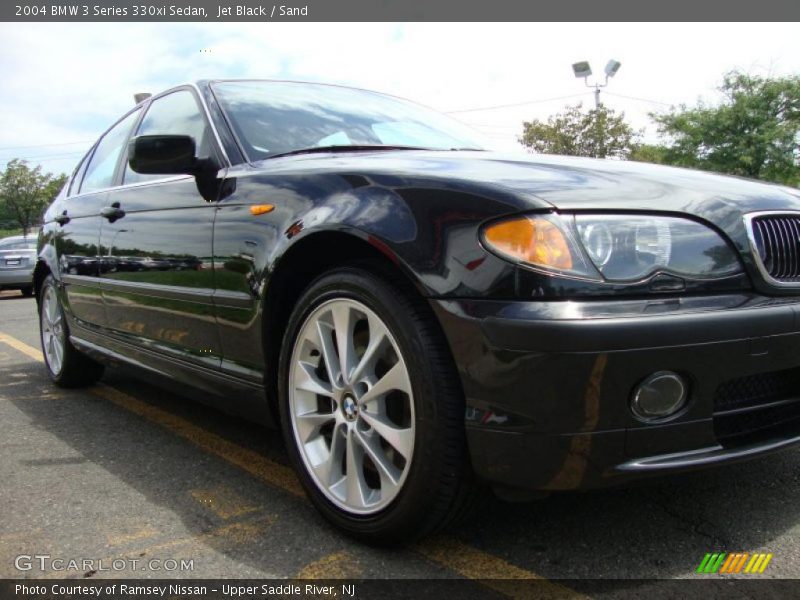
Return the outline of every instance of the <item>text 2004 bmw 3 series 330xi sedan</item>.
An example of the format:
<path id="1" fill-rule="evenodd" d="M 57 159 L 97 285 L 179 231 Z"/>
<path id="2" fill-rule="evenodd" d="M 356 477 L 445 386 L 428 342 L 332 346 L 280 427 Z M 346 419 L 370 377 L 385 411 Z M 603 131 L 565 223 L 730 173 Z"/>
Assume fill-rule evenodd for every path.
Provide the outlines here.
<path id="1" fill-rule="evenodd" d="M 708 467 L 773 452 L 800 442 L 800 199 L 798 190 L 698 172 L 627 162 L 492 153 L 483 149 L 470 131 L 441 114 L 394 97 L 339 86 L 265 81 L 203 81 L 149 97 L 121 118 L 97 141 L 45 215 L 35 275 L 43 348 L 50 376 L 58 386 L 81 386 L 96 381 L 107 361 L 122 361 L 205 390 L 226 409 L 279 423 L 299 479 L 316 507 L 338 527 L 364 540 L 389 543 L 428 534 L 463 514 L 478 490 L 491 487 L 505 497 L 623 483 L 645 475 Z"/>

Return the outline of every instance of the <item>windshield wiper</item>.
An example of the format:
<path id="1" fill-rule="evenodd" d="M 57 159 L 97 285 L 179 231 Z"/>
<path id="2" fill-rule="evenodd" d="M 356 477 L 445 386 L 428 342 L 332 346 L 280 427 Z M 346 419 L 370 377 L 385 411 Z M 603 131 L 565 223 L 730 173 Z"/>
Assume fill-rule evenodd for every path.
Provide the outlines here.
<path id="1" fill-rule="evenodd" d="M 319 146 L 300 149 L 276 154 L 266 157 L 267 159 L 271 159 L 285 156 L 316 153 L 341 152 L 376 151 L 403 150 L 431 150 L 431 148 L 395 145 L 331 145 L 329 146 Z"/>

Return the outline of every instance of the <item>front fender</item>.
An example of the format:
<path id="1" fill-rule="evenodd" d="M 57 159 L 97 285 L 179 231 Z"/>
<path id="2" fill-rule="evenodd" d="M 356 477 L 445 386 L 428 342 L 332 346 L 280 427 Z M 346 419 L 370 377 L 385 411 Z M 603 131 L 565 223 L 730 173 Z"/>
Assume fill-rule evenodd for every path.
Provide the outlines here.
<path id="1" fill-rule="evenodd" d="M 468 192 L 443 188 L 399 187 L 394 188 L 373 183 L 335 192 L 296 216 L 279 237 L 267 261 L 271 271 L 280 268 L 282 259 L 295 245 L 321 233 L 338 233 L 354 236 L 368 243 L 408 274 L 425 295 L 433 297 L 508 297 L 514 295 L 515 267 L 483 249 L 479 239 L 479 228 L 486 220 L 515 211 L 516 207 L 505 202 Z"/>

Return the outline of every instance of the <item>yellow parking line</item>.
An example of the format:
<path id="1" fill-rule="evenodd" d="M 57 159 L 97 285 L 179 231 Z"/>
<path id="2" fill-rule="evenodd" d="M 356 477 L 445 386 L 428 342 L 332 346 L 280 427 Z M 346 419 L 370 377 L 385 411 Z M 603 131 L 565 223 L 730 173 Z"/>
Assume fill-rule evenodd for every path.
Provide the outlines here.
<path id="1" fill-rule="evenodd" d="M 264 481 L 277 486 L 297 496 L 305 496 L 292 468 L 277 463 L 253 451 L 240 446 L 201 428 L 171 413 L 137 399 L 110 386 L 101 383 L 88 389 L 92 393 L 167 429 L 207 451 L 220 457 Z M 24 354 L 39 361 L 43 360 L 41 351 L 7 334 L 0 333 L 0 342 L 4 343 Z"/>
<path id="2" fill-rule="evenodd" d="M 417 552 L 459 574 L 468 579 L 480 580 L 481 584 L 510 597 L 525 599 L 531 598 L 558 599 L 566 598 L 577 599 L 586 597 L 564 586 L 552 582 L 530 571 L 516 566 L 496 556 L 486 553 L 448 536 L 438 536 L 424 541 L 414 547 Z M 529 585 L 521 584 L 520 580 L 527 580 Z"/>
<path id="3" fill-rule="evenodd" d="M 43 362 L 43 357 L 41 351 L 37 348 L 35 348 L 7 334 L 0 333 L 0 341 L 26 355 L 40 362 Z"/>
<path id="4" fill-rule="evenodd" d="M 88 389 L 91 393 L 163 427 L 210 453 L 220 457 L 254 476 L 258 479 L 300 497 L 304 497 L 304 492 L 292 469 L 201 428 L 174 414 L 139 400 L 108 385 L 99 384 Z M 439 537 L 413 546 L 413 549 L 425 557 L 469 579 L 478 580 L 482 584 L 503 594 L 516 598 L 584 598 L 580 594 L 561 585 L 553 583 L 531 571 L 520 568 L 500 558 L 481 551 L 453 538 Z M 40 351 L 6 334 L 0 333 L 0 341 L 37 360 L 43 360 Z M 334 567 L 336 560 L 330 557 L 330 562 L 314 567 L 314 562 L 306 568 L 324 569 L 326 564 Z M 539 580 L 535 586 L 519 586 L 519 580 Z"/>
<path id="5" fill-rule="evenodd" d="M 361 576 L 363 571 L 357 560 L 349 552 L 337 552 L 325 556 L 305 566 L 293 576 L 297 579 L 344 579 L 357 578 Z"/>
<path id="6" fill-rule="evenodd" d="M 91 393 L 163 427 L 203 449 L 227 461 L 261 480 L 279 487 L 297 496 L 304 496 L 304 492 L 292 469 L 271 460 L 258 453 L 231 442 L 217 435 L 207 431 L 174 414 L 139 400 L 110 386 L 99 384 L 88 389 Z"/>

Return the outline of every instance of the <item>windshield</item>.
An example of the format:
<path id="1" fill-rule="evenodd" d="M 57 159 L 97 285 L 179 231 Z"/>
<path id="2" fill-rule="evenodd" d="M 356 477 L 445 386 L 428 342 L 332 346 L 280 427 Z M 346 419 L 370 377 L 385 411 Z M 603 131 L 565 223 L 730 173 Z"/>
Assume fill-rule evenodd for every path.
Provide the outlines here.
<path id="1" fill-rule="evenodd" d="M 258 160 L 281 154 L 318 147 L 345 146 L 379 146 L 412 147 L 441 150 L 462 149 L 484 149 L 484 144 L 478 139 L 479 135 L 453 119 L 429 109 L 401 99 L 363 90 L 326 85 L 285 82 L 242 81 L 213 83 L 213 90 L 250 160 Z"/>

